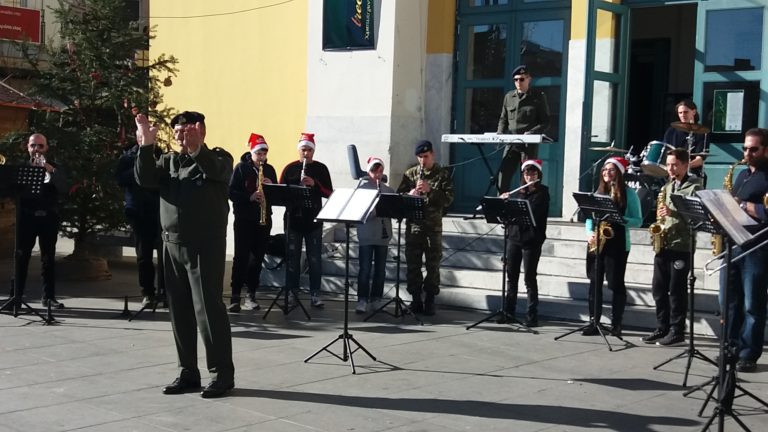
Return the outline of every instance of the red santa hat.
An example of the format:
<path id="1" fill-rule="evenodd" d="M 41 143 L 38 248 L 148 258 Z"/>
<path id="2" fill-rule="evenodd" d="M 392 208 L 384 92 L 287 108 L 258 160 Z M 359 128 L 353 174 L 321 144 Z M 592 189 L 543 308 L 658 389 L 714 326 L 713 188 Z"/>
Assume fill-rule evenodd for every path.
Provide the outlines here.
<path id="1" fill-rule="evenodd" d="M 310 147 L 314 150 L 316 146 L 315 145 L 314 134 L 312 133 L 302 133 L 297 147 L 299 149 L 304 146 Z"/>
<path id="2" fill-rule="evenodd" d="M 251 132 L 248 142 L 249 147 L 251 152 L 254 153 L 260 150 L 268 150 L 268 145 L 264 137 L 258 134 L 252 133 Z"/>
<path id="3" fill-rule="evenodd" d="M 543 163 L 542 160 L 536 159 L 529 159 L 525 161 L 524 161 L 521 166 L 521 171 L 525 171 L 525 170 L 528 166 L 532 166 L 536 168 L 541 172 L 542 172 L 542 167 Z"/>
<path id="4" fill-rule="evenodd" d="M 367 171 L 370 172 L 373 168 L 374 166 L 378 164 L 384 167 L 384 163 L 382 159 L 377 157 L 372 156 L 367 159 Z"/>
<path id="5" fill-rule="evenodd" d="M 617 156 L 618 157 L 612 157 L 607 160 L 606 161 L 604 165 L 613 164 L 618 168 L 622 175 L 625 173 L 627 168 L 628 168 L 629 164 L 628 160 L 626 158 Z"/>

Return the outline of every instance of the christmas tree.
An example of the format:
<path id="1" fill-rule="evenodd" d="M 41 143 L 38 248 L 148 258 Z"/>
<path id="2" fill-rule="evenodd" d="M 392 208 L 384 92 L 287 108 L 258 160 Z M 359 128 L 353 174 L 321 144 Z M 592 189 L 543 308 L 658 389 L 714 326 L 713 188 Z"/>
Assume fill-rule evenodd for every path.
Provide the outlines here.
<path id="1" fill-rule="evenodd" d="M 24 148 L 24 138 L 31 132 L 44 133 L 51 147 L 51 157 L 66 171 L 71 187 L 62 199 L 60 216 L 62 234 L 75 240 L 74 256 L 87 256 L 92 252 L 91 241 L 95 234 L 112 231 L 124 225 L 122 192 L 115 182 L 115 166 L 123 148 L 135 144 L 135 113 L 147 112 L 154 123 L 165 124 L 170 117 L 171 108 L 162 106 L 161 86 L 171 84 L 170 77 L 176 75 L 177 60 L 172 56 L 161 55 L 151 60 L 147 58 L 152 33 L 139 28 L 139 23 L 130 19 L 125 0 L 80 0 L 73 2 L 60 1 L 52 11 L 61 26 L 59 44 L 37 47 L 25 44 L 22 48 L 31 70 L 31 96 L 40 101 L 40 109 L 32 111 L 29 123 L 31 131 L 6 137 L 5 142 L 16 142 L 9 147 Z M 42 109 L 53 104 L 60 109 Z M 167 131 L 165 138 L 167 143 L 170 137 Z"/>

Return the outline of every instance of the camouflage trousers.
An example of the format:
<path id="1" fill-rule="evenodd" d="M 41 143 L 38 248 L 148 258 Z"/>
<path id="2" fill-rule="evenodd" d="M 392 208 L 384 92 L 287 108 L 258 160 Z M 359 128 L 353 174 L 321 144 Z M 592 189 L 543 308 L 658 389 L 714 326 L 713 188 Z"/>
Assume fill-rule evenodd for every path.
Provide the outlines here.
<path id="1" fill-rule="evenodd" d="M 405 243 L 407 290 L 411 295 L 424 293 L 435 295 L 439 295 L 440 275 L 440 262 L 442 258 L 442 231 L 426 230 L 409 225 L 406 229 Z M 426 270 L 426 275 L 422 275 L 422 263 Z"/>

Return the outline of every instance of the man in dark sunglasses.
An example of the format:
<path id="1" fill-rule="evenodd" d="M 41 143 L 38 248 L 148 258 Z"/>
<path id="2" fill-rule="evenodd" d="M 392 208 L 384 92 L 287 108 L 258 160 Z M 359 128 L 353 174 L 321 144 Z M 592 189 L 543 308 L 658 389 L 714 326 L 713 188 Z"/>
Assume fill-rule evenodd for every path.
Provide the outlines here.
<path id="1" fill-rule="evenodd" d="M 58 197 L 65 192 L 67 187 L 65 177 L 61 169 L 57 165 L 46 158 L 49 148 L 46 137 L 36 132 L 29 137 L 27 147 L 29 158 L 28 165 L 43 167 L 46 172 L 44 182 L 38 194 L 22 194 L 20 201 L 20 215 L 18 219 L 18 236 L 15 267 L 16 277 L 15 287 L 19 298 L 24 293 L 31 253 L 36 241 L 39 243 L 42 273 L 42 306 L 46 309 L 49 305 L 55 309 L 64 308 L 63 304 L 57 301 L 55 295 L 55 249 L 58 236 L 59 221 L 58 212 Z"/>
<path id="2" fill-rule="evenodd" d="M 497 129 L 497 134 L 545 134 L 549 125 L 549 109 L 545 93 L 531 89 L 532 77 L 526 65 L 519 65 L 512 73 L 515 89 L 507 93 L 504 98 Z M 538 152 L 538 144 L 507 144 L 498 174 L 498 184 L 499 194 L 508 191 L 512 180 L 523 159 L 536 159 Z"/>
<path id="3" fill-rule="evenodd" d="M 728 305 L 721 304 L 721 308 L 728 307 L 728 320 L 725 331 L 732 345 L 737 348 L 736 368 L 740 372 L 755 372 L 756 363 L 762 353 L 766 318 L 766 290 L 768 286 L 768 270 L 765 264 L 768 260 L 768 251 L 763 248 L 755 248 L 741 260 L 731 263 L 728 273 L 721 272 L 720 280 L 721 292 L 725 286 L 725 278 L 728 277 Z M 733 184 L 732 193 L 746 213 L 759 223 L 746 228 L 754 234 L 768 225 L 768 216 L 764 202 L 768 189 L 768 129 L 754 128 L 746 131 L 743 149 L 743 162 L 748 167 L 739 173 Z M 739 256 L 743 251 L 737 245 L 732 252 L 733 256 Z"/>

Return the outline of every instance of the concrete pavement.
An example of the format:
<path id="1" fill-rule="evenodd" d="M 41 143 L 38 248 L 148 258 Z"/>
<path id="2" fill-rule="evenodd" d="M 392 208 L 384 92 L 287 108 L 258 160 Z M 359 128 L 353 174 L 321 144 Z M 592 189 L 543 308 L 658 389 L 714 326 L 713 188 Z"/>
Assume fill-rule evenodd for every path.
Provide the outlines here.
<path id="1" fill-rule="evenodd" d="M 127 260 L 111 264 L 113 278 L 109 281 L 59 283 L 59 296 L 68 308 L 54 312 L 60 324 L 46 327 L 30 316 L 0 315 L 0 431 L 469 431 L 571 431 L 594 430 L 625 431 L 700 431 L 705 419 L 696 416 L 706 394 L 698 391 L 687 398 L 681 396 L 685 361 L 677 360 L 655 372 L 651 367 L 684 349 L 644 346 L 639 339 L 646 330 L 626 331 L 626 345 L 612 338 L 616 350 L 610 353 L 600 338 L 575 334 L 554 342 L 554 337 L 576 327 L 578 323 L 544 321 L 537 335 L 492 322 L 468 331 L 464 328 L 487 315 L 483 312 L 442 308 L 421 326 L 409 317 L 397 319 L 380 314 L 367 323 L 350 309 L 350 333 L 378 359 L 374 361 L 360 350 L 354 354 L 358 374 L 352 375 L 350 365 L 324 352 L 307 364 L 302 360 L 340 335 L 343 321 L 343 302 L 333 297 L 322 310 L 311 309 L 312 319 L 307 321 L 298 309 L 285 317 L 278 309 L 263 321 L 263 310 L 276 291 L 265 290 L 258 293 L 262 311 L 231 314 L 237 387 L 228 398 L 205 400 L 194 394 L 165 396 L 159 390 L 176 376 L 176 356 L 167 311 L 148 312 L 132 322 L 118 316 L 123 307 L 122 295 L 138 295 L 134 264 Z M 743 420 L 753 431 L 768 430 L 768 409 L 743 396 L 735 401 Z M 768 366 L 759 363 L 758 373 L 741 375 L 745 389 L 768 400 Z M 39 307 L 38 257 L 33 255 L 28 296 L 33 306 Z M 694 359 L 689 383 L 703 382 L 716 372 L 715 368 Z M 713 358 L 718 342 L 712 338 L 700 338 L 696 346 Z M 10 261 L 2 261 L 1 280 L 9 280 Z M 738 426 L 728 418 L 725 430 L 739 430 Z M 139 299 L 132 298 L 129 307 L 136 311 Z M 341 354 L 341 343 L 335 343 L 330 349 Z M 200 365 L 204 367 L 204 352 L 200 344 Z M 704 415 L 713 411 L 710 403 Z"/>

